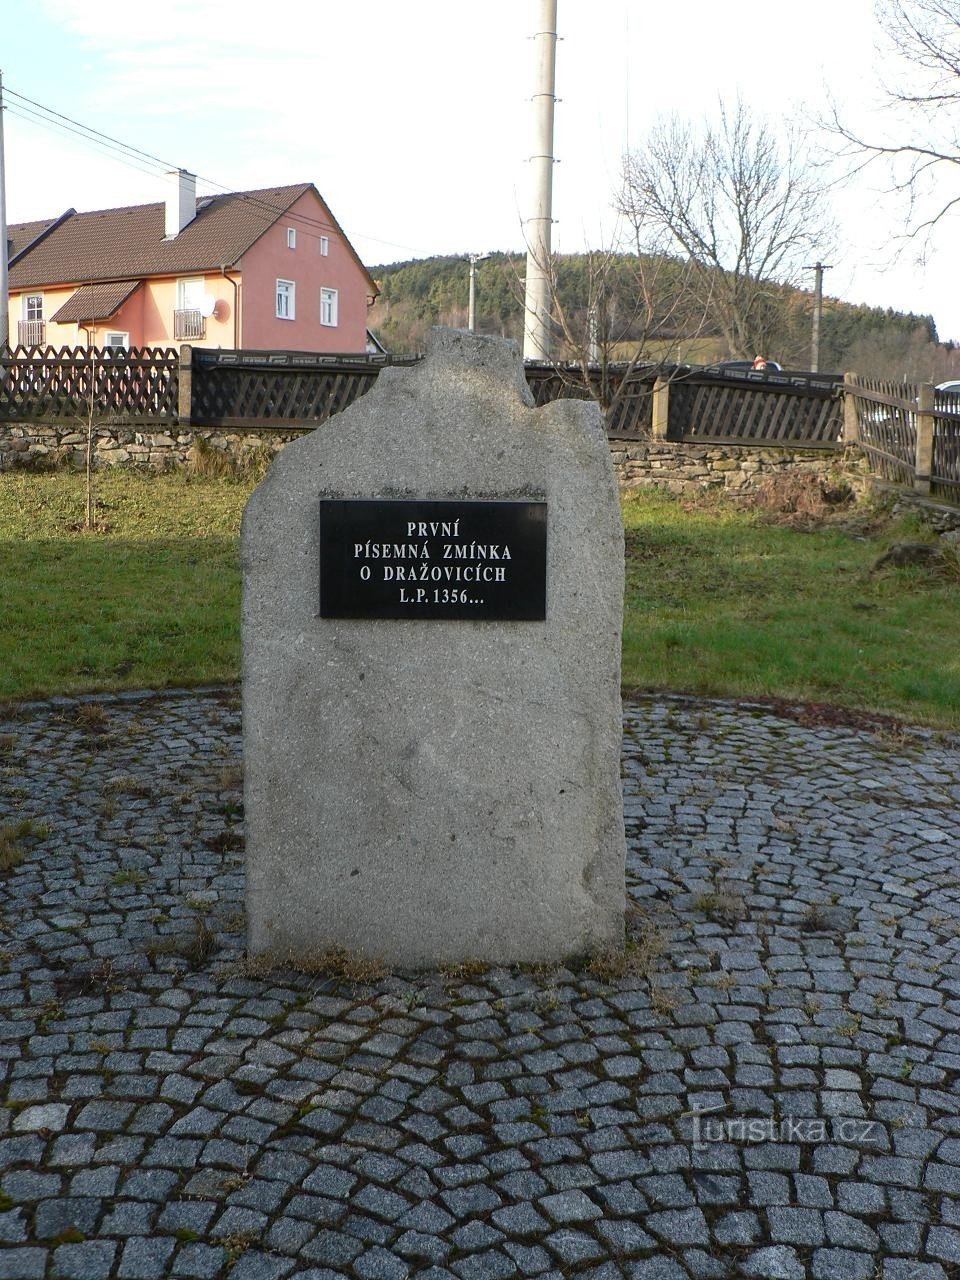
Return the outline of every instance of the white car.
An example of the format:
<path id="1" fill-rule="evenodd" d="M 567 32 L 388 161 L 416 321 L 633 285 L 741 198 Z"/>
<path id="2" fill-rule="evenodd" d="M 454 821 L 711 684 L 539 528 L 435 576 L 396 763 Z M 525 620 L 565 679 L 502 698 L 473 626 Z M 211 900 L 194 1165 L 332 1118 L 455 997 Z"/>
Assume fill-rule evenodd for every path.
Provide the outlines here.
<path id="1" fill-rule="evenodd" d="M 950 380 L 937 385 L 935 389 L 937 392 L 955 395 L 960 395 L 960 380 Z"/>

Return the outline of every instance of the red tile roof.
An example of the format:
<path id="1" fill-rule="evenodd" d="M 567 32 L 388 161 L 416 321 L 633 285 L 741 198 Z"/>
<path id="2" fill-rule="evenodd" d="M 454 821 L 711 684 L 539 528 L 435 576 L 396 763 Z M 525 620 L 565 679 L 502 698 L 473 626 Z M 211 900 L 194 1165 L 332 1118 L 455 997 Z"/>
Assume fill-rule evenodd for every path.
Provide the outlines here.
<path id="1" fill-rule="evenodd" d="M 97 285 L 81 285 L 71 296 L 49 319 L 56 323 L 79 323 L 109 319 L 135 290 L 140 287 L 140 281 L 123 281 Z"/>
<path id="2" fill-rule="evenodd" d="M 58 284 L 138 278 L 215 270 L 235 265 L 245 251 L 305 193 L 313 190 L 332 227 L 340 229 L 310 182 L 292 185 L 197 198 L 197 216 L 173 239 L 164 238 L 165 206 L 159 203 L 82 213 L 72 212 L 9 268 L 9 283 L 11 290 Z M 11 225 L 8 236 L 22 251 L 51 221 Z"/>

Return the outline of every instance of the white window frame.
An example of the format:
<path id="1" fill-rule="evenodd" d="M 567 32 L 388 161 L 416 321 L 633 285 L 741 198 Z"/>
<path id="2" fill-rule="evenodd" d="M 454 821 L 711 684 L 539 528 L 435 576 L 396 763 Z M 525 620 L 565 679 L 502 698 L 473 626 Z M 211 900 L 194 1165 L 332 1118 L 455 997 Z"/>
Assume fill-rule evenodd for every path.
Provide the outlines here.
<path id="1" fill-rule="evenodd" d="M 338 327 L 338 290 L 330 287 L 320 287 L 320 324 L 329 327 Z"/>
<path id="2" fill-rule="evenodd" d="M 108 348 L 114 348 L 129 349 L 129 332 L 119 331 L 106 331 L 104 338 L 103 347 Z"/>
<path id="3" fill-rule="evenodd" d="M 201 305 L 205 290 L 205 278 L 201 277 L 181 277 L 177 279 L 177 291 L 176 310 L 180 311 L 191 310 L 200 310 Z"/>
<path id="4" fill-rule="evenodd" d="M 287 248 L 292 250 L 296 248 L 296 229 L 293 227 L 287 227 L 286 230 Z"/>
<path id="5" fill-rule="evenodd" d="M 42 293 L 30 293 L 23 296 L 23 320 L 28 323 L 35 322 L 42 322 L 44 318 L 43 311 L 43 297 Z"/>
<path id="6" fill-rule="evenodd" d="M 276 282 L 275 301 L 277 318 L 291 321 L 295 320 L 295 281 L 277 278 Z"/>
<path id="7" fill-rule="evenodd" d="M 321 256 L 329 256 L 329 237 L 325 235 L 320 235 L 319 240 L 319 252 Z"/>

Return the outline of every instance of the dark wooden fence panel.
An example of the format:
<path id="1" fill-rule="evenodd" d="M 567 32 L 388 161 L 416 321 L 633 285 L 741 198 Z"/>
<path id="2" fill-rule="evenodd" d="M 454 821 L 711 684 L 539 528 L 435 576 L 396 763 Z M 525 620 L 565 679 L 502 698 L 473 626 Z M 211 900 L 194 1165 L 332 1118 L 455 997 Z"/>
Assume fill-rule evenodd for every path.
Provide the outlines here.
<path id="1" fill-rule="evenodd" d="M 558 365 L 547 362 L 525 363 L 526 379 L 538 407 L 553 400 L 567 398 L 593 400 L 607 406 L 605 414 L 608 435 L 620 439 L 639 439 L 649 435 L 652 421 L 651 395 L 656 373 L 651 368 L 631 369 L 623 366 L 591 367 L 585 376 L 582 366 L 576 364 Z"/>
<path id="2" fill-rule="evenodd" d="M 179 353 L 173 349 L 27 348 L 0 348 L 0 420 L 16 422 L 85 421 L 92 409 L 97 419 L 133 419 L 146 424 L 168 425 L 177 421 L 179 377 Z"/>
<path id="3" fill-rule="evenodd" d="M 842 430 L 842 406 L 838 379 L 773 373 L 757 379 L 698 372 L 689 374 L 678 371 L 669 383 L 669 439 L 689 442 L 761 444 L 833 449 L 839 447 Z"/>
<path id="4" fill-rule="evenodd" d="M 255 430 L 276 428 L 286 430 L 298 423 L 316 425 L 343 409 L 372 387 L 385 364 L 414 362 L 362 355 L 327 356 L 311 353 L 222 351 L 193 350 L 191 421 L 198 426 L 243 427 Z"/>

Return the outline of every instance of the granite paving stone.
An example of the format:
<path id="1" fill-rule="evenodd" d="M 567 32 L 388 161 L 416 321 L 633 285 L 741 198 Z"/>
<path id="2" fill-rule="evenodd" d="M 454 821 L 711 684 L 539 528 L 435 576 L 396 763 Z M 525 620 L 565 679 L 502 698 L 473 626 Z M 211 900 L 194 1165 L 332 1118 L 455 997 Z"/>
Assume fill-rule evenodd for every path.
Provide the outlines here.
<path id="1" fill-rule="evenodd" d="M 443 973 L 305 973 L 245 964 L 243 824 L 238 690 L 227 686 L 161 694 L 90 695 L 3 707 L 0 738 L 17 749 L 0 757 L 0 824 L 32 822 L 23 860 L 0 880 L 0 1280 L 374 1280 L 576 1276 L 584 1280 L 682 1280 L 743 1276 L 778 1280 L 945 1280 L 960 1268 L 960 839 L 960 742 L 954 736 L 858 717 L 682 697 L 640 697 L 624 707 L 623 780 L 633 963 L 621 971 L 608 959 L 532 971 L 465 966 Z"/>

